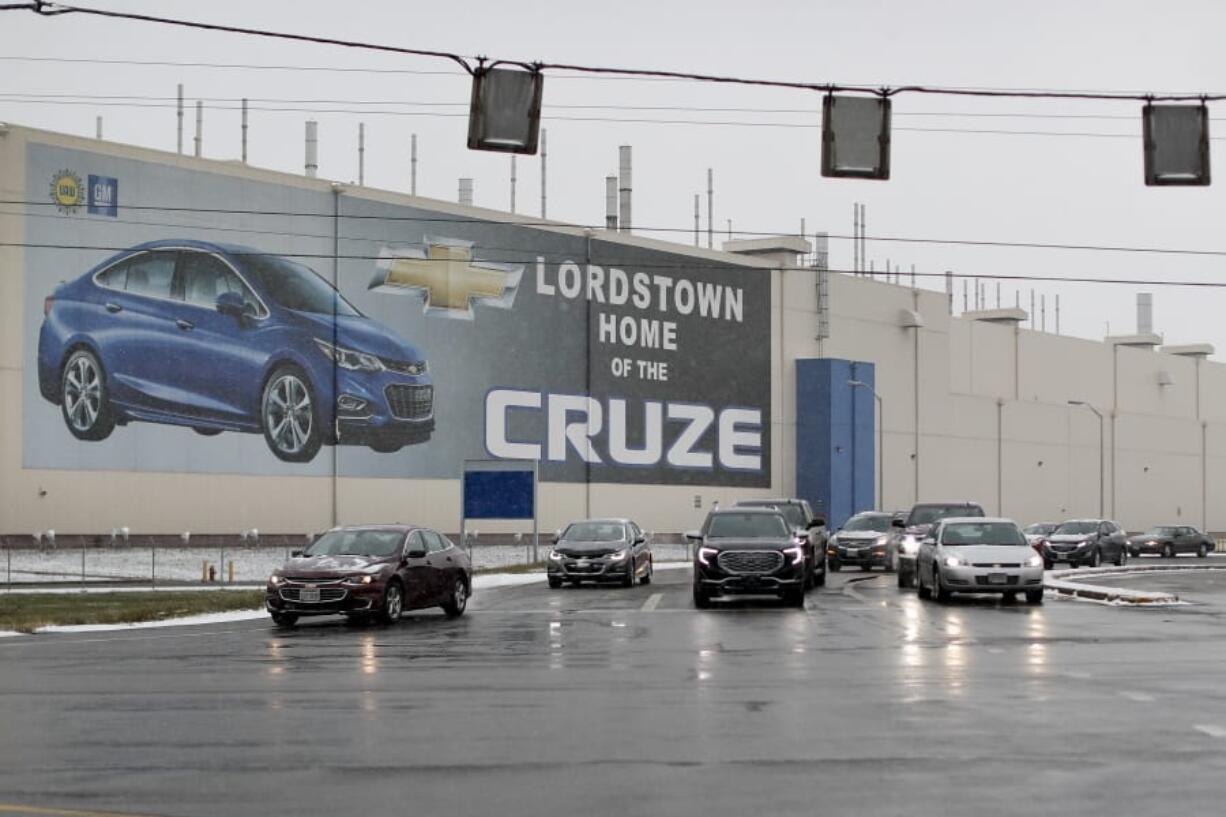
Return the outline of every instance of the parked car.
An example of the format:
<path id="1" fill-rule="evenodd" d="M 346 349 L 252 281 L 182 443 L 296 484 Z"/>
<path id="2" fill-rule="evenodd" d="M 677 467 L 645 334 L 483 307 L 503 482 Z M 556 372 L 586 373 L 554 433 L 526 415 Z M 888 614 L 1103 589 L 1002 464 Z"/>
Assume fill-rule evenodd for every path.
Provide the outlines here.
<path id="1" fill-rule="evenodd" d="M 892 568 L 897 571 L 899 588 L 915 587 L 915 558 L 922 540 L 938 521 L 952 517 L 981 517 L 985 515 L 982 507 L 975 503 L 963 502 L 959 503 L 919 503 L 912 507 L 905 520 L 894 520 L 891 535 L 887 545 L 887 552 Z"/>
<path id="2" fill-rule="evenodd" d="M 693 598 L 696 607 L 707 608 L 714 596 L 743 594 L 758 595 L 776 595 L 792 606 L 803 607 L 806 588 L 807 564 L 804 544 L 797 535 L 795 529 L 780 510 L 772 508 L 732 507 L 710 511 L 701 530 L 687 532 L 686 537 L 696 543 L 693 567 Z"/>
<path id="3" fill-rule="evenodd" d="M 855 515 L 829 537 L 827 548 L 827 561 L 830 571 L 839 572 L 844 565 L 858 565 L 865 572 L 877 566 L 889 568 L 888 544 L 895 514 L 887 512 L 866 511 Z"/>
<path id="4" fill-rule="evenodd" d="M 808 588 L 825 585 L 827 565 L 826 554 L 829 533 L 826 527 L 827 522 L 824 516 L 813 512 L 807 500 L 792 498 L 768 499 L 739 500 L 735 507 L 744 507 L 775 508 L 782 512 L 789 523 L 798 532 L 798 538 L 803 539 L 808 567 L 806 581 Z"/>
<path id="5" fill-rule="evenodd" d="M 227 430 L 262 434 L 275 457 L 290 462 L 310 462 L 324 443 L 362 444 L 384 453 L 430 439 L 434 426 L 434 390 L 425 356 L 391 329 L 362 314 L 316 272 L 292 260 L 243 247 L 199 241 L 152 241 L 115 255 L 46 297 L 38 347 L 38 375 L 42 397 L 59 406 L 69 432 L 82 441 L 105 440 L 116 426 L 138 421 L 186 426 L 207 437 Z"/>
<path id="6" fill-rule="evenodd" d="M 1059 525 L 1059 523 L 1045 522 L 1040 522 L 1026 526 L 1023 531 L 1028 543 L 1033 546 L 1038 544 L 1044 537 L 1051 534 Z"/>
<path id="7" fill-rule="evenodd" d="M 1081 566 L 1096 567 L 1107 560 L 1119 566 L 1126 564 L 1128 556 L 1126 534 L 1115 521 L 1101 519 L 1081 519 L 1064 521 L 1050 534 L 1042 539 L 1038 547 L 1048 569 L 1063 561 L 1075 568 Z"/>
<path id="8" fill-rule="evenodd" d="M 650 584 L 653 573 L 653 557 L 647 535 L 636 523 L 628 519 L 592 519 L 573 522 L 555 537 L 554 546 L 547 560 L 547 581 L 551 588 L 560 588 L 566 580 L 577 586 L 584 582 L 618 582 L 627 587 L 633 586 L 636 577 L 643 584 Z"/>
<path id="9" fill-rule="evenodd" d="M 938 521 L 923 540 L 918 551 L 916 576 L 918 595 L 946 602 L 953 593 L 999 593 L 1009 602 L 1021 591 L 1029 603 L 1037 604 L 1043 601 L 1043 560 L 1026 541 L 1024 534 L 1013 521 L 1007 519 L 978 517 L 951 517 Z"/>
<path id="10" fill-rule="evenodd" d="M 440 606 L 449 618 L 463 615 L 471 592 L 472 569 L 467 555 L 442 534 L 422 526 L 346 526 L 328 531 L 268 576 L 265 604 L 275 624 L 291 627 L 301 616 L 341 614 L 357 619 L 376 617 L 387 623 L 394 623 L 405 610 Z"/>
<path id="11" fill-rule="evenodd" d="M 1143 533 L 1130 536 L 1127 541 L 1128 549 L 1131 556 L 1138 557 L 1143 554 L 1152 554 L 1172 558 L 1181 553 L 1195 553 L 1198 557 L 1203 558 L 1216 549 L 1216 542 L 1193 526 L 1156 526 Z"/>

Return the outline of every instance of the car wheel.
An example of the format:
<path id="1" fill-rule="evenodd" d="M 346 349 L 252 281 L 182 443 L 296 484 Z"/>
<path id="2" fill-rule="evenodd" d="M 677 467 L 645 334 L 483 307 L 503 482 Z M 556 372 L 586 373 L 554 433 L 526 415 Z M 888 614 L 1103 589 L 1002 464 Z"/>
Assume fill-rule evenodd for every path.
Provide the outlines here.
<path id="1" fill-rule="evenodd" d="M 645 585 L 649 585 L 652 580 L 654 569 L 654 562 L 653 557 L 649 557 L 647 571 L 644 576 L 640 580 L 640 584 Z"/>
<path id="2" fill-rule="evenodd" d="M 696 608 L 703 609 L 709 608 L 711 603 L 711 598 L 708 592 L 695 583 L 693 587 L 693 601 Z"/>
<path id="3" fill-rule="evenodd" d="M 627 566 L 626 575 L 622 581 L 622 587 L 633 587 L 635 580 L 635 568 L 632 556 L 630 562 Z"/>
<path id="4" fill-rule="evenodd" d="M 837 560 L 833 560 L 828 563 L 828 569 L 833 572 L 840 572 L 842 567 L 841 563 Z"/>
<path id="5" fill-rule="evenodd" d="M 1163 556 L 1168 559 L 1173 558 L 1176 556 L 1173 546 L 1170 544 L 1166 544 L 1163 549 Z"/>
<path id="6" fill-rule="evenodd" d="M 403 448 L 403 443 L 396 441 L 377 441 L 370 443 L 369 447 L 375 452 L 380 453 L 388 454 L 397 452 Z"/>
<path id="7" fill-rule="evenodd" d="M 919 586 L 918 573 L 917 569 L 910 571 L 904 571 L 900 569 L 897 573 L 897 584 L 900 589 L 905 589 Z"/>
<path id="8" fill-rule="evenodd" d="M 441 606 L 448 618 L 455 618 L 461 616 L 465 612 L 469 595 L 468 586 L 463 576 L 459 576 L 455 580 L 450 594 L 447 599 Z"/>
<path id="9" fill-rule="evenodd" d="M 1196 554 L 1198 558 L 1206 558 L 1208 553 L 1207 547 L 1203 542 L 1198 546 Z"/>
<path id="10" fill-rule="evenodd" d="M 871 572 L 872 568 L 871 563 L 862 563 L 860 566 L 862 572 Z"/>
<path id="11" fill-rule="evenodd" d="M 398 621 L 403 611 L 403 589 L 398 581 L 391 581 L 386 589 L 383 602 L 379 612 L 380 619 L 385 623 L 392 624 Z"/>
<path id="12" fill-rule="evenodd" d="M 941 580 L 939 568 L 933 568 L 931 595 L 939 602 L 946 602 L 950 600 L 951 596 L 950 591 L 945 588 Z"/>
<path id="13" fill-rule="evenodd" d="M 814 583 L 814 587 L 824 587 L 826 584 L 826 570 L 824 569 L 820 572 L 815 574 Z"/>
<path id="14" fill-rule="evenodd" d="M 107 438 L 114 428 L 115 420 L 110 406 L 102 367 L 93 353 L 84 349 L 79 349 L 70 356 L 63 369 L 61 377 L 61 404 L 62 414 L 70 433 L 81 440 L 96 441 Z"/>
<path id="15" fill-rule="evenodd" d="M 194 432 L 202 436 L 210 437 L 219 435 L 223 431 L 220 429 L 197 427 L 193 427 Z"/>
<path id="16" fill-rule="evenodd" d="M 803 587 L 794 590 L 790 590 L 784 593 L 782 599 L 785 605 L 794 608 L 803 609 L 805 600 L 805 593 Z"/>
<path id="17" fill-rule="evenodd" d="M 1043 604 L 1044 592 L 1042 588 L 1039 589 L 1027 590 L 1025 594 L 1026 596 L 1026 601 L 1031 604 Z"/>
<path id="18" fill-rule="evenodd" d="M 1012 604 L 1016 602 L 1017 598 L 1017 593 L 1014 591 L 1008 591 L 1003 594 L 1003 602 Z"/>
<path id="19" fill-rule="evenodd" d="M 1133 558 L 1140 558 L 1140 552 L 1138 549 L 1130 550 L 1130 556 Z"/>
<path id="20" fill-rule="evenodd" d="M 296 613 L 274 612 L 271 616 L 273 623 L 280 627 L 293 627 L 296 623 L 299 617 Z"/>
<path id="21" fill-rule="evenodd" d="M 562 587 L 563 583 L 562 579 L 551 576 L 548 579 L 548 586 L 552 589 L 558 589 Z"/>
<path id="22" fill-rule="evenodd" d="M 917 595 L 922 598 L 930 598 L 931 596 L 930 590 L 925 586 L 922 580 L 922 576 L 917 567 L 914 577 L 914 585 L 917 591 Z M 902 585 L 902 574 L 899 574 L 900 578 L 900 588 Z"/>
<path id="23" fill-rule="evenodd" d="M 1101 554 L 1100 550 L 1096 548 L 1092 552 L 1091 556 L 1086 561 L 1087 566 L 1091 568 L 1096 568 L 1100 566 L 1101 562 Z"/>
<path id="24" fill-rule="evenodd" d="M 1054 569 L 1055 565 L 1053 561 L 1048 560 L 1044 560 L 1043 566 L 1045 570 L 1050 570 Z"/>
<path id="25" fill-rule="evenodd" d="M 1128 554 L 1126 549 L 1121 548 L 1118 553 L 1117 557 L 1114 564 L 1121 567 L 1126 565 L 1128 560 Z"/>
<path id="26" fill-rule="evenodd" d="M 314 394 L 303 372 L 295 366 L 285 365 L 277 368 L 268 379 L 261 400 L 261 413 L 263 433 L 269 447 L 279 459 L 290 462 L 307 462 L 313 459 L 322 444 L 321 422 Z"/>

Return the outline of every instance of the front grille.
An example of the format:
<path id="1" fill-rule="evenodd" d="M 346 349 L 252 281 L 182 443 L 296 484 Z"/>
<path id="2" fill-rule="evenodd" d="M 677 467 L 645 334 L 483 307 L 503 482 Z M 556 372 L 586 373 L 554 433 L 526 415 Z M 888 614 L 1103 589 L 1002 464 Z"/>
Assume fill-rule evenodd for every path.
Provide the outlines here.
<path id="1" fill-rule="evenodd" d="M 972 567 L 981 568 L 997 568 L 1001 569 L 1012 568 L 1019 568 L 1023 565 L 1019 563 L 973 563 Z"/>
<path id="2" fill-rule="evenodd" d="M 772 550 L 754 550 L 752 551 L 725 551 L 720 553 L 717 559 L 718 566 L 727 573 L 742 575 L 755 574 L 767 574 L 772 573 L 779 569 L 784 563 L 784 556 L 781 552 Z"/>
<path id="3" fill-rule="evenodd" d="M 975 580 L 977 585 L 984 586 L 1010 586 L 1019 584 L 1019 577 L 1015 575 L 1006 576 L 1006 580 L 1003 585 L 999 582 L 991 582 L 988 576 L 976 576 Z"/>
<path id="4" fill-rule="evenodd" d="M 319 603 L 331 603 L 343 600 L 347 596 L 348 591 L 344 589 L 332 587 L 319 588 L 320 593 Z M 296 586 L 282 587 L 279 592 L 282 599 L 287 601 L 296 602 L 301 602 L 301 591 L 303 588 Z"/>
<path id="5" fill-rule="evenodd" d="M 433 387 L 429 385 L 414 385 L 394 384 L 386 387 L 385 394 L 391 413 L 398 419 L 418 421 L 430 419 L 433 415 Z"/>

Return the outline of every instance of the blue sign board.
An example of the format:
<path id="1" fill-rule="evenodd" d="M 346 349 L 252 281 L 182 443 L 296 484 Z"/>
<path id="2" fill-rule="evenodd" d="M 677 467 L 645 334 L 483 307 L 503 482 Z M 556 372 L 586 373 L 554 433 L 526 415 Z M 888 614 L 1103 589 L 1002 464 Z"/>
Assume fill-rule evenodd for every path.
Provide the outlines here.
<path id="1" fill-rule="evenodd" d="M 92 175 L 88 176 L 87 207 L 89 214 L 117 217 L 118 205 L 118 179 L 111 177 Z"/>
<path id="2" fill-rule="evenodd" d="M 535 494 L 534 475 L 532 470 L 481 470 L 465 472 L 463 480 L 464 517 L 468 519 L 532 519 L 535 515 Z"/>

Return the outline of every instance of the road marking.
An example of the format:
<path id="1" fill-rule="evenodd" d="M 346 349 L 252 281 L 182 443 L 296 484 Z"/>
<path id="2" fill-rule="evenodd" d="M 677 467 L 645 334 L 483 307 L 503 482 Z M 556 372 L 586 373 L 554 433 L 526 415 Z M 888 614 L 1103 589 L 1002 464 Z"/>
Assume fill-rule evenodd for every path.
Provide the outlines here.
<path id="1" fill-rule="evenodd" d="M 1214 738 L 1226 738 L 1226 728 L 1218 725 L 1205 724 L 1194 725 L 1194 729 Z"/>
<path id="2" fill-rule="evenodd" d="M 1151 702 L 1155 700 L 1154 696 L 1145 693 L 1133 691 L 1120 691 L 1118 695 L 1132 701 L 1144 703 L 1145 702 Z"/>
<path id="3" fill-rule="evenodd" d="M 142 815 L 126 812 L 109 812 L 98 811 L 49 808 L 0 803 L 0 813 L 7 814 L 30 815 L 49 815 L 53 817 L 151 817 L 151 815 Z"/>
<path id="4" fill-rule="evenodd" d="M 664 593 L 654 593 L 644 602 L 640 609 L 642 611 L 646 612 L 655 610 L 662 599 Z"/>

